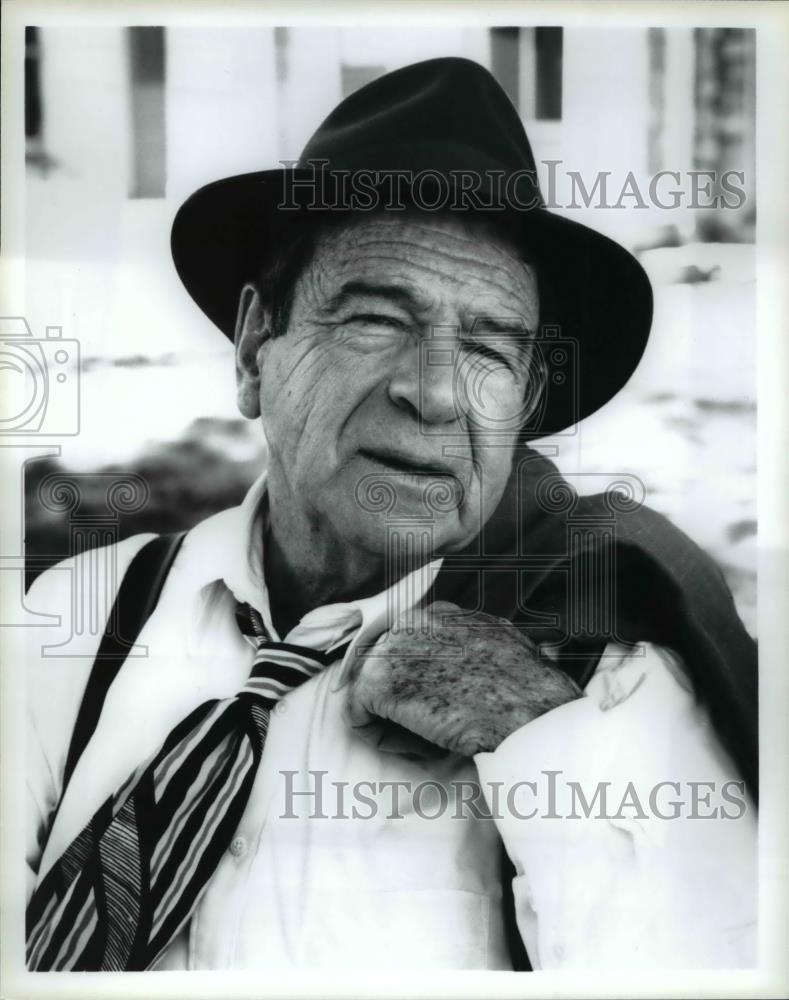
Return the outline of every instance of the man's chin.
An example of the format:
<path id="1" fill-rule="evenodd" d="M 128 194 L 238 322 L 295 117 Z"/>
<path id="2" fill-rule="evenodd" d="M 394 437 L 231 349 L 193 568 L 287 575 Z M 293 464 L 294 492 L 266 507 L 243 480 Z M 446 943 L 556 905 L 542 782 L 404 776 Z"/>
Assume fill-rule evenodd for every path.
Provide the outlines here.
<path id="1" fill-rule="evenodd" d="M 351 547 L 357 547 L 390 562 L 403 562 L 405 572 L 407 567 L 414 568 L 443 554 L 462 549 L 470 540 L 456 512 L 449 512 L 439 516 L 422 506 L 404 504 L 383 516 L 360 511 L 353 524 L 347 525 L 345 535 Z"/>

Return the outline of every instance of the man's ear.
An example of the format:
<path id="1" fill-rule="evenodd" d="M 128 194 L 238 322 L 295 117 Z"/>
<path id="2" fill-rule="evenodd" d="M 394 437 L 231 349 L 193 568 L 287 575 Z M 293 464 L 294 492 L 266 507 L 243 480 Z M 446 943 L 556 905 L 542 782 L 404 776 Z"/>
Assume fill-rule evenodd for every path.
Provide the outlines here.
<path id="1" fill-rule="evenodd" d="M 243 288 L 240 296 L 235 329 L 237 404 L 242 415 L 250 419 L 255 419 L 261 415 L 259 399 L 261 371 L 260 360 L 260 349 L 271 336 L 271 326 L 268 311 L 263 307 L 259 294 L 252 284 L 247 283 Z"/>

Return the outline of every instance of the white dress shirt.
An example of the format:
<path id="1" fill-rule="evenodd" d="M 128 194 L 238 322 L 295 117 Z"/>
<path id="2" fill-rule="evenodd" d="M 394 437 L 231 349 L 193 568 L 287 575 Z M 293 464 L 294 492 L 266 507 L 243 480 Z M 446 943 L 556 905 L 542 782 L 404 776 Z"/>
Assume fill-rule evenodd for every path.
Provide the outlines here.
<path id="1" fill-rule="evenodd" d="M 441 564 L 438 559 L 374 598 L 318 608 L 307 614 L 283 640 L 325 649 L 353 639 L 346 656 L 286 696 L 273 713 L 263 757 L 244 816 L 192 919 L 161 957 L 158 969 L 377 968 L 511 968 L 501 913 L 500 839 L 517 869 L 514 892 L 519 927 L 534 968 L 733 967 L 755 964 L 756 829 L 754 808 L 738 789 L 736 772 L 671 657 L 657 648 L 608 649 L 583 698 L 547 713 L 509 736 L 496 751 L 467 759 L 453 754 L 427 759 L 373 748 L 352 731 L 344 717 L 347 673 L 357 653 L 425 594 Z M 241 506 L 210 517 L 190 531 L 165 584 L 158 606 L 138 639 L 137 655 L 128 657 L 109 691 L 98 726 L 73 775 L 53 825 L 68 744 L 100 635 L 84 635 L 78 656 L 68 653 L 74 647 L 76 581 L 84 577 L 87 555 L 67 561 L 39 576 L 26 599 L 31 611 L 62 616 L 60 628 L 31 629 L 28 662 L 28 875 L 29 893 L 101 804 L 193 708 L 209 698 L 230 696 L 246 681 L 254 653 L 234 622 L 236 599 L 257 608 L 275 639 L 262 567 L 261 476 Z M 91 557 L 90 565 L 112 594 L 135 552 L 153 536 L 139 535 Z M 600 782 L 608 782 L 608 807 L 584 817 L 577 789 L 591 802 Z"/>

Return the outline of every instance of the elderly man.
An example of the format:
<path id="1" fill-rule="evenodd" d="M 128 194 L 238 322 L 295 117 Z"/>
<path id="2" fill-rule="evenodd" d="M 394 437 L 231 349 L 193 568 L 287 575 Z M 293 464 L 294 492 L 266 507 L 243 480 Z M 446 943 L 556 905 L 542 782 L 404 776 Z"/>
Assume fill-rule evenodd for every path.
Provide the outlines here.
<path id="1" fill-rule="evenodd" d="M 263 421 L 268 465 L 240 507 L 217 514 L 177 539 L 128 538 L 113 553 L 123 585 L 94 663 L 41 658 L 42 635 L 31 637 L 27 960 L 31 969 L 154 969 L 315 967 L 470 968 L 711 967 L 754 962 L 755 818 L 739 772 L 754 786 L 753 649 L 717 573 L 692 544 L 658 517 L 616 498 L 578 498 L 528 442 L 593 412 L 625 383 L 643 351 L 652 310 L 648 283 L 638 264 L 616 244 L 542 210 L 528 142 L 513 107 L 485 69 L 464 60 L 442 58 L 389 74 L 344 101 L 314 135 L 297 168 L 221 180 L 197 192 L 179 212 L 172 235 L 176 267 L 195 300 L 235 343 L 239 408 L 246 418 Z M 28 603 L 68 619 L 67 575 L 55 569 L 37 580 Z M 567 549 L 569 510 L 585 524 L 581 547 Z M 540 340 L 539 328 L 560 322 L 563 341 Z M 615 532 L 601 539 L 593 531 L 603 509 Z M 578 348 L 570 391 L 564 367 L 571 343 Z M 124 656 L 137 634 L 148 656 Z M 577 572 L 591 564 L 607 567 L 600 577 Z"/>

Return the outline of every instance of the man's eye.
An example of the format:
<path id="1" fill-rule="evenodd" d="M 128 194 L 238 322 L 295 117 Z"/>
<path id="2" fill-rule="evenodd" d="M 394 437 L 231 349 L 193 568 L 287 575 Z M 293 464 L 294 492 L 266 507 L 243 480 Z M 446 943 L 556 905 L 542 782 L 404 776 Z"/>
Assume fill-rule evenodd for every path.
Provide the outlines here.
<path id="1" fill-rule="evenodd" d="M 383 314 L 378 314 L 368 313 L 366 314 L 356 314 L 350 317 L 346 322 L 348 323 L 366 326 L 381 326 L 393 329 L 402 329 L 405 325 L 399 318 Z"/>

